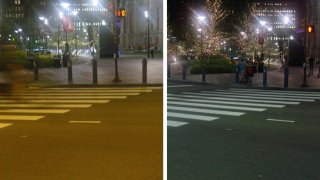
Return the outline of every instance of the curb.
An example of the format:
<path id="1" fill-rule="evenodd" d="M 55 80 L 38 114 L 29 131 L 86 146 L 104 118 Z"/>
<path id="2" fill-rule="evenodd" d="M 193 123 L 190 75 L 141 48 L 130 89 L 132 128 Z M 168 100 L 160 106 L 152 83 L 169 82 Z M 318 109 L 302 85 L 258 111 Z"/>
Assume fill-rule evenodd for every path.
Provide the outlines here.
<path id="1" fill-rule="evenodd" d="M 98 87 L 157 87 L 162 86 L 163 88 L 163 84 L 157 83 L 153 83 L 155 84 L 60 84 L 52 85 L 44 84 L 31 84 L 27 86 L 30 88 L 34 87 L 41 88 L 60 87 L 91 87 L 89 88 Z"/>
<path id="2" fill-rule="evenodd" d="M 302 87 L 298 88 L 296 87 L 292 88 L 276 87 L 259 87 L 252 85 L 246 85 L 238 83 L 228 84 L 219 85 L 212 83 L 195 81 L 181 80 L 171 79 L 167 79 L 167 82 L 185 83 L 200 85 L 209 85 L 219 88 L 234 88 L 249 89 L 253 89 L 270 90 L 282 90 L 299 91 L 305 91 L 316 92 L 320 92 L 320 89 L 315 89 L 308 87 Z"/>

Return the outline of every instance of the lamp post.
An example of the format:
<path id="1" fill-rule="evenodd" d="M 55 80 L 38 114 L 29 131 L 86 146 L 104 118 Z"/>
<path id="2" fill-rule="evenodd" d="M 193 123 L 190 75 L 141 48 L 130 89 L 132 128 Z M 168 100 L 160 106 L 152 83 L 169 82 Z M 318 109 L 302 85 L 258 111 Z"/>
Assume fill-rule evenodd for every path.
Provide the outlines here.
<path id="1" fill-rule="evenodd" d="M 113 24 L 114 42 L 114 51 L 115 69 L 115 79 L 114 77 L 113 82 L 121 82 L 120 77 L 119 79 L 118 67 L 119 49 L 119 37 L 118 30 L 120 30 L 120 20 L 121 19 L 117 18 L 116 13 L 115 13 L 119 6 L 119 1 L 115 0 L 114 0 L 111 2 L 113 3 L 113 7 L 115 12 L 111 12 L 113 13 L 113 18 L 114 24 Z"/>
<path id="2" fill-rule="evenodd" d="M 47 52 L 47 41 L 48 43 L 47 38 L 47 34 L 46 27 L 48 24 L 48 19 L 42 16 L 40 16 L 39 19 L 41 22 L 42 20 L 43 28 L 42 42 L 44 47 L 43 48 L 43 53 L 46 52 Z"/>
<path id="3" fill-rule="evenodd" d="M 147 20 L 147 57 L 150 58 L 150 25 L 149 10 L 149 0 L 148 1 L 148 11 L 145 11 L 144 13 L 145 17 Z"/>
<path id="4" fill-rule="evenodd" d="M 76 60 L 78 60 L 77 56 L 78 54 L 78 38 L 77 29 L 77 25 L 76 24 L 78 23 L 75 23 L 75 28 L 74 26 L 75 32 L 75 39 L 76 53 L 75 58 L 76 56 Z M 78 13 L 78 11 L 73 11 L 72 14 L 75 18 L 77 17 Z"/>
<path id="5" fill-rule="evenodd" d="M 204 34 L 203 29 L 199 28 L 198 30 L 200 33 L 201 38 L 200 42 L 201 40 L 200 45 L 201 43 L 200 47 L 201 45 L 200 49 L 201 47 L 200 52 L 200 61 L 201 71 L 202 77 L 201 75 L 202 82 L 205 82 L 205 72 L 203 62 L 203 32 Z M 207 18 L 203 16 L 199 16 L 197 17 L 200 22 L 200 27 L 204 21 Z"/>

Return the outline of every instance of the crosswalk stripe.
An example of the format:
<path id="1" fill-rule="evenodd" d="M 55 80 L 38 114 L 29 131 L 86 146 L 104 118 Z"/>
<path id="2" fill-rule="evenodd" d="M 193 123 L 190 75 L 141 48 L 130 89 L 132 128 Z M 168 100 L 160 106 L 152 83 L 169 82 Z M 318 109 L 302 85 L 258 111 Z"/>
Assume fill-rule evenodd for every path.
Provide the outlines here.
<path id="1" fill-rule="evenodd" d="M 107 103 L 110 101 L 108 100 L 47 100 L 41 99 L 43 100 L 27 100 L 28 103 L 92 103 L 90 104 L 97 103 Z M 16 103 L 20 101 L 12 100 L 0 100 L 0 103 Z"/>
<path id="2" fill-rule="evenodd" d="M 213 96 L 226 97 L 237 98 L 239 97 L 249 99 L 257 99 L 274 100 L 278 100 L 295 101 L 309 102 L 313 102 L 316 100 L 312 99 L 307 99 L 291 98 L 283 98 L 279 96 L 277 97 L 266 97 L 250 96 L 245 96 L 242 94 L 233 95 L 217 93 L 188 93 L 186 92 L 181 94 L 191 94 L 191 95 L 195 94 L 203 96 L 207 96 L 208 95 Z"/>
<path id="3" fill-rule="evenodd" d="M 190 123 L 187 122 L 185 122 L 175 121 L 167 120 L 167 126 L 172 127 L 177 127 L 182 126 Z"/>
<path id="4" fill-rule="evenodd" d="M 25 104 L 18 103 L 14 104 L 0 104 L 0 107 L 3 108 L 88 108 L 92 106 L 92 104 Z"/>
<path id="5" fill-rule="evenodd" d="M 140 95 L 140 93 L 124 93 L 126 92 L 120 93 L 94 93 L 90 92 L 80 93 L 62 93 L 58 92 L 42 93 L 31 93 L 27 92 L 21 93 L 23 92 L 17 93 L 15 92 L 10 95 L 15 96 L 47 96 L 81 96 L 94 96 L 92 97 L 99 96 L 131 96 Z"/>
<path id="6" fill-rule="evenodd" d="M 62 96 L 64 97 L 58 96 L 59 97 L 53 96 L 49 96 L 49 95 L 47 96 L 26 96 L 18 97 L 16 98 L 23 99 L 58 99 L 75 99 L 79 100 L 84 99 L 115 99 L 124 99 L 128 96 L 78 96 L 80 97 L 72 96 Z M 0 97 L 0 102 L 3 99 L 8 99 L 11 97 Z"/>
<path id="7" fill-rule="evenodd" d="M 83 87 L 79 87 L 77 88 L 76 89 L 83 90 L 90 90 L 94 89 L 103 90 L 119 90 L 117 89 L 124 90 L 149 90 L 158 89 L 162 89 L 162 87 L 120 87 L 122 88 L 116 87 L 97 87 L 89 88 Z M 75 88 L 73 87 L 48 87 L 44 89 L 60 90 L 64 90 L 75 89 Z"/>
<path id="8" fill-rule="evenodd" d="M 214 120 L 219 119 L 218 117 L 206 116 L 200 115 L 196 115 L 185 113 L 180 113 L 168 112 L 167 115 L 169 117 L 174 117 L 188 119 L 200 120 L 205 121 L 210 121 Z"/>
<path id="9" fill-rule="evenodd" d="M 265 120 L 270 121 L 283 122 L 293 123 L 296 121 L 289 120 L 285 120 L 273 119 L 269 118 Z"/>
<path id="10" fill-rule="evenodd" d="M 221 101 L 213 100 L 215 101 L 209 100 L 194 99 L 190 99 L 175 97 L 167 97 L 168 100 L 175 100 L 191 102 L 195 102 L 215 104 L 228 104 L 233 105 L 246 106 L 263 107 L 281 108 L 285 107 L 285 105 L 272 104 L 254 103 L 237 102 L 231 101 Z"/>
<path id="11" fill-rule="evenodd" d="M 267 92 L 265 93 L 271 92 L 282 93 L 287 94 L 302 95 L 311 95 L 320 97 L 320 96 L 319 92 L 310 92 L 296 91 L 292 91 L 276 90 L 269 90 L 253 89 L 244 89 L 230 88 L 230 90 L 242 91 L 249 92 Z"/>
<path id="12" fill-rule="evenodd" d="M 63 114 L 70 111 L 70 110 L 48 109 L 0 109 L 0 113 L 33 113 L 50 114 Z"/>
<path id="13" fill-rule="evenodd" d="M 177 97 L 191 98 L 206 99 L 218 100 L 233 101 L 251 102 L 262 103 L 279 104 L 296 105 L 301 104 L 298 102 L 294 102 L 280 101 L 262 100 L 249 99 L 245 99 L 245 97 L 232 98 L 222 97 L 211 97 L 213 96 L 208 97 L 196 95 L 174 95 Z M 168 94 L 168 96 L 171 96 L 173 94 Z"/>
<path id="14" fill-rule="evenodd" d="M 0 129 L 6 127 L 7 127 L 12 125 L 12 123 L 0 123 Z"/>
<path id="15" fill-rule="evenodd" d="M 73 123 L 84 124 L 99 124 L 102 122 L 100 121 L 69 121 L 69 123 Z"/>
<path id="16" fill-rule="evenodd" d="M 219 110 L 206 109 L 194 108 L 183 107 L 173 106 L 167 106 L 167 109 L 170 110 L 186 111 L 190 111 L 202 113 L 213 114 L 225 115 L 236 116 L 240 116 L 246 113 L 238 112 L 225 111 Z"/>
<path id="17" fill-rule="evenodd" d="M 306 95 L 308 96 L 302 95 L 289 95 L 280 93 L 276 93 L 254 92 L 235 91 L 218 90 L 213 91 L 215 92 L 207 91 L 200 91 L 206 93 L 218 94 L 222 93 L 224 94 L 228 94 L 233 95 L 231 94 L 237 95 L 241 94 L 242 95 L 254 96 L 269 97 L 281 97 L 294 98 L 298 96 L 300 100 L 301 99 L 320 99 L 320 96 L 312 96 Z"/>
<path id="18" fill-rule="evenodd" d="M 0 120 L 21 120 L 32 121 L 36 121 L 40 119 L 46 117 L 44 116 L 31 116 L 15 115 L 0 115 Z"/>
<path id="19" fill-rule="evenodd" d="M 244 107 L 238 106 L 229 106 L 221 105 L 205 104 L 200 103 L 196 104 L 194 103 L 178 102 L 173 102 L 169 101 L 166 103 L 170 104 L 186 106 L 203 107 L 225 109 L 241 110 L 248 111 L 256 111 L 261 112 L 267 110 L 263 108 Z"/>
<path id="20" fill-rule="evenodd" d="M 30 90 L 26 92 L 31 93 L 53 93 L 59 91 L 57 92 L 64 93 L 87 93 L 85 92 L 92 93 L 120 93 L 118 92 L 133 93 L 150 92 L 152 92 L 152 90 L 123 90 L 119 89 L 111 90 L 98 90 L 100 89 L 94 90 L 76 90 L 72 89 L 68 90 L 50 90 L 44 89 L 42 90 Z M 17 91 L 18 93 L 22 93 L 26 91 Z"/>
<path id="21" fill-rule="evenodd" d="M 167 88 L 171 88 L 184 87 L 190 87 L 195 85 L 168 85 Z"/>

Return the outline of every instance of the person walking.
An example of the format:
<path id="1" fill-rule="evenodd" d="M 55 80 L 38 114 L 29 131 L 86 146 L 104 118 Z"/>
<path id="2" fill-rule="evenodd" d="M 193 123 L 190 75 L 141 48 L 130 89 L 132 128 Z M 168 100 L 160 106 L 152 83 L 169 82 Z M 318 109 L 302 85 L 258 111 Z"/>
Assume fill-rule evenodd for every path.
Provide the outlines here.
<path id="1" fill-rule="evenodd" d="M 311 55 L 308 60 L 309 62 L 309 76 L 312 76 L 313 75 L 313 71 L 315 59 L 313 55 Z"/>
<path id="2" fill-rule="evenodd" d="M 154 58 L 154 46 L 152 44 L 151 49 L 151 57 Z"/>
<path id="3" fill-rule="evenodd" d="M 240 61 L 238 65 L 239 72 L 240 78 L 240 82 L 243 82 L 244 80 L 244 75 L 246 68 L 246 63 L 244 59 L 240 59 Z"/>

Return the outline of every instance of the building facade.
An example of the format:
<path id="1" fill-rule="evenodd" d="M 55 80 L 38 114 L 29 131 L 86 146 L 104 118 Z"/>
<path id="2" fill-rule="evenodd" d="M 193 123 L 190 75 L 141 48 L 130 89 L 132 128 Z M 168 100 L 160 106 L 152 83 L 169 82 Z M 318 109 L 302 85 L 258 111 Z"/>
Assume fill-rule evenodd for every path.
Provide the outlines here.
<path id="1" fill-rule="evenodd" d="M 93 27 L 94 37 L 99 50 L 100 40 L 105 41 L 103 44 L 113 44 L 113 13 L 114 7 L 113 3 L 118 1 L 84 0 L 41 0 L 37 1 L 31 0 L 1 0 L 1 15 L 0 22 L 7 22 L 1 24 L 1 38 L 4 43 L 13 43 L 8 41 L 9 35 L 13 36 L 15 31 L 20 28 L 23 32 L 25 42 L 27 39 L 34 43 L 46 40 L 52 46 L 57 46 L 58 39 L 62 45 L 67 39 L 72 47 L 76 42 L 78 46 L 88 46 L 89 35 L 88 32 L 88 26 Z M 150 45 L 159 50 L 163 50 L 163 5 L 162 1 L 152 0 L 121 0 L 119 4 L 121 8 L 125 8 L 128 16 L 120 18 L 121 29 L 120 34 L 120 50 L 146 50 L 146 39 L 147 21 L 144 15 L 144 11 L 149 11 L 150 31 Z M 68 33 L 68 36 L 64 39 L 65 33 L 62 28 L 64 17 L 69 17 L 71 25 L 74 30 Z M 110 38 L 104 38 L 99 36 L 107 36 Z"/>
<path id="2" fill-rule="evenodd" d="M 133 0 L 129 1 L 126 1 L 127 16 L 121 20 L 122 26 L 121 25 L 120 45 L 121 49 L 126 50 L 146 50 L 148 41 L 148 17 L 149 19 L 149 42 L 150 46 L 157 50 L 162 51 L 163 49 L 163 2 L 156 0 Z M 149 15 L 146 18 L 146 12 Z"/>
<path id="3" fill-rule="evenodd" d="M 288 40 L 291 36 L 295 36 L 296 32 L 297 16 L 297 3 L 293 1 L 258 1 L 255 5 L 255 20 L 254 24 L 257 28 L 256 29 L 257 33 L 260 33 L 261 31 L 265 31 L 265 39 L 273 41 L 284 40 Z"/>

